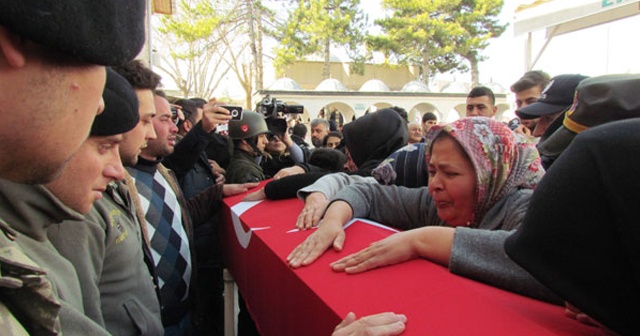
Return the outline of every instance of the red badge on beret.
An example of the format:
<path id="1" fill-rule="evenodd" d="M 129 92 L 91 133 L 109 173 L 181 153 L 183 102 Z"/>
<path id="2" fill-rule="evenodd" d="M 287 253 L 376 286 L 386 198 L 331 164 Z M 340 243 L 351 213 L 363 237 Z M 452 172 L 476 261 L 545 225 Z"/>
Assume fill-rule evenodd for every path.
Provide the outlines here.
<path id="1" fill-rule="evenodd" d="M 241 126 L 241 130 L 246 133 L 249 129 L 249 126 L 246 124 L 245 124 Z"/>

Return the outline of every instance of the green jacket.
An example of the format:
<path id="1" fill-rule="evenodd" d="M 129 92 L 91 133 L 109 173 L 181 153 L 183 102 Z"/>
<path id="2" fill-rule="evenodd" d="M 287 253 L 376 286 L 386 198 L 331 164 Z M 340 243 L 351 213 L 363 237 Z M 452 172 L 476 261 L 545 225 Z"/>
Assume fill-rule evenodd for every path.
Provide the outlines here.
<path id="1" fill-rule="evenodd" d="M 4 234 L 0 234 L 1 275 L 0 288 L 2 303 L 10 309 L 0 309 L 0 323 L 8 323 L 19 335 L 22 330 L 17 329 L 16 320 L 31 334 L 55 335 L 61 332 L 67 335 L 108 335 L 107 331 L 84 314 L 80 284 L 77 274 L 72 264 L 59 253 L 48 239 L 46 233 L 47 227 L 68 219 L 82 219 L 81 215 L 66 206 L 42 186 L 21 184 L 0 179 L 0 218 L 4 224 L 1 226 Z"/>
<path id="2" fill-rule="evenodd" d="M 127 186 L 121 181 L 109 185 L 102 198 L 95 202 L 93 208 L 83 221 L 65 221 L 59 225 L 50 227 L 47 233 L 49 238 L 61 254 L 71 261 L 77 271 L 81 282 L 85 313 L 96 322 L 102 325 L 114 335 L 160 335 L 164 332 L 161 320 L 159 300 L 154 287 L 153 278 L 144 261 L 142 233 Z"/>
<path id="3" fill-rule="evenodd" d="M 252 154 L 236 148 L 233 153 L 230 163 L 226 170 L 226 183 L 238 183 L 257 182 L 267 179 L 260 165 L 256 163 L 255 158 Z"/>

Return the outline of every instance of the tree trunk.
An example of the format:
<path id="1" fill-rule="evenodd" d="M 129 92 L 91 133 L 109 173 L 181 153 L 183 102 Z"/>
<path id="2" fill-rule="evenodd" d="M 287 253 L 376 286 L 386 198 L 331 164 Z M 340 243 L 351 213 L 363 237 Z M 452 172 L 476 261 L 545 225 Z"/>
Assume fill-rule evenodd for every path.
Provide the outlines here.
<path id="1" fill-rule="evenodd" d="M 255 60 L 255 84 L 257 90 L 263 90 L 264 81 L 263 62 L 263 45 L 262 47 L 263 33 L 261 15 L 257 21 L 257 35 L 256 46 L 257 56 Z"/>
<path id="2" fill-rule="evenodd" d="M 330 70 L 330 56 L 331 58 L 330 49 L 330 43 L 331 43 L 329 39 L 327 39 L 326 41 L 325 39 L 324 52 L 324 63 L 322 75 L 323 79 L 327 79 L 331 77 Z"/>
<path id="3" fill-rule="evenodd" d="M 253 67 L 250 63 L 249 65 L 244 64 L 242 65 L 243 73 L 243 77 L 247 80 L 243 83 L 243 87 L 245 91 L 245 105 L 248 109 L 253 110 L 252 95 L 253 89 L 252 85 L 253 71 Z"/>
<path id="4" fill-rule="evenodd" d="M 256 69 L 255 74 L 256 74 L 255 83 L 258 90 L 262 90 L 261 66 L 262 66 L 260 61 L 261 57 L 261 51 L 260 54 L 258 48 L 259 39 L 257 35 L 260 34 L 259 22 L 260 22 L 259 16 L 257 17 L 253 0 L 248 0 L 249 28 L 250 48 L 253 61 L 253 65 Z"/>
<path id="5" fill-rule="evenodd" d="M 423 49 L 422 72 L 422 76 L 421 80 L 424 84 L 429 85 L 430 73 L 430 67 L 429 63 L 430 55 L 426 47 L 424 51 Z"/>
<path id="6" fill-rule="evenodd" d="M 478 62 L 476 58 L 473 57 L 468 59 L 470 63 L 471 73 L 471 83 L 472 87 L 479 85 L 479 71 Z"/>

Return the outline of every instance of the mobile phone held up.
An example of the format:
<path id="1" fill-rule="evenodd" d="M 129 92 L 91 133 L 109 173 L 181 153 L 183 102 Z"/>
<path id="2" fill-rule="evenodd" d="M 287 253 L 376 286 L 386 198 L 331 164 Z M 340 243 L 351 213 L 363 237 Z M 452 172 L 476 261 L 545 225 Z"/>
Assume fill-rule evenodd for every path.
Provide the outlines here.
<path id="1" fill-rule="evenodd" d="M 231 114 L 232 120 L 241 120 L 243 115 L 243 108 L 239 106 L 219 106 L 221 107 L 228 110 Z M 220 124 L 222 125 L 218 125 L 215 132 L 224 135 L 228 135 L 228 124 Z"/>
<path id="2" fill-rule="evenodd" d="M 232 120 L 241 120 L 242 118 L 243 112 L 243 108 L 239 106 L 219 106 L 221 107 L 228 110 L 231 114 Z"/>

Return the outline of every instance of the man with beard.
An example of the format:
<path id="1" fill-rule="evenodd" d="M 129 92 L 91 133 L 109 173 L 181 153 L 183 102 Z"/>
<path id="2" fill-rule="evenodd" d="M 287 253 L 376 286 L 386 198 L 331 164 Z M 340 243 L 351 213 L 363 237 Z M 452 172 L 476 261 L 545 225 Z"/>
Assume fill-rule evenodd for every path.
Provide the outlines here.
<path id="1" fill-rule="evenodd" d="M 142 150 L 136 165 L 127 169 L 134 181 L 135 192 L 133 201 L 138 203 L 144 216 L 143 233 L 148 239 L 155 271 L 158 277 L 162 320 L 166 335 L 191 335 L 200 328 L 204 314 L 199 305 L 196 283 L 193 235 L 194 229 L 215 215 L 222 197 L 244 192 L 258 184 L 214 185 L 188 201 L 184 198 L 174 174 L 161 164 L 162 158 L 174 152 L 178 129 L 176 125 L 177 116 L 173 115 L 168 100 L 156 92 L 154 99 L 156 114 L 152 121 L 157 138 L 148 141 L 148 146 Z M 217 124 L 226 123 L 231 119 L 230 112 L 210 102 L 204 109 L 204 113 L 214 113 Z"/>

